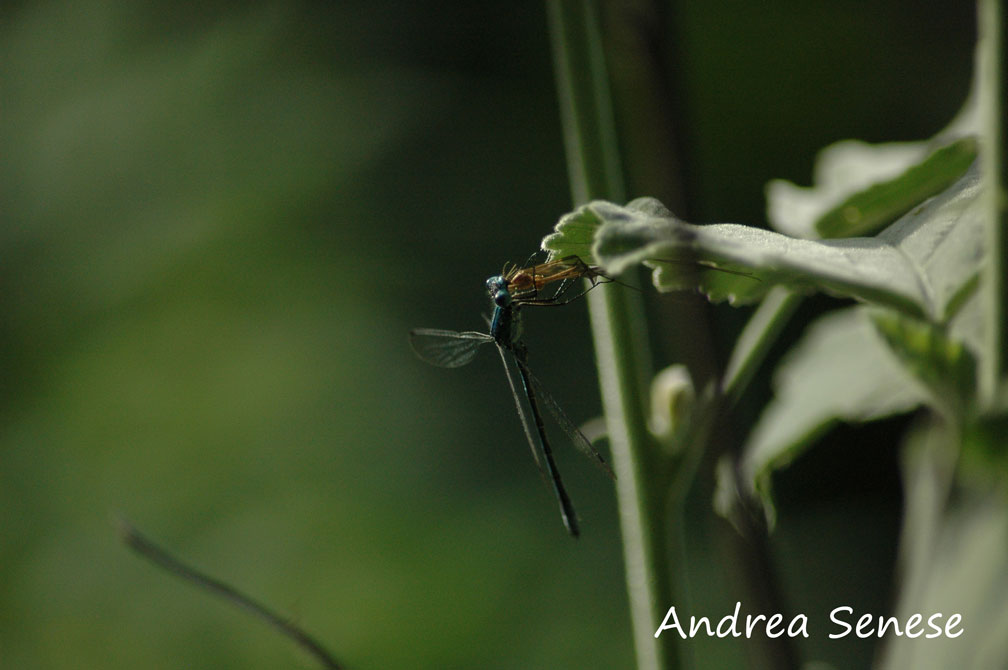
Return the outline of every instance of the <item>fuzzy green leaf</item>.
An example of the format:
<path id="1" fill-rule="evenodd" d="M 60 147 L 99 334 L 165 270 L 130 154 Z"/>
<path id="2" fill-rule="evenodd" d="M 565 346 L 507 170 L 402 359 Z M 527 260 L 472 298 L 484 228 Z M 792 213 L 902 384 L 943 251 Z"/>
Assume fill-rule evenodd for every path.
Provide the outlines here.
<path id="1" fill-rule="evenodd" d="M 969 136 L 953 140 L 953 132 L 922 142 L 870 144 L 855 140 L 845 140 L 826 147 L 817 156 L 812 187 L 801 187 L 785 180 L 773 180 L 766 185 L 768 222 L 778 231 L 796 237 L 811 239 L 848 237 L 874 234 L 918 204 L 944 190 L 964 175 L 977 154 L 975 137 Z"/>
<path id="2" fill-rule="evenodd" d="M 890 312 L 874 311 L 871 317 L 877 330 L 906 369 L 931 390 L 933 405 L 961 415 L 968 400 L 975 395 L 976 373 L 976 360 L 963 342 L 949 337 L 941 326 L 909 318 Z"/>
<path id="3" fill-rule="evenodd" d="M 1008 668 L 1008 535 L 1008 507 L 1004 493 L 1004 478 L 995 484 L 981 485 L 954 476 L 957 437 L 947 424 L 934 422 L 913 432 L 908 441 L 904 468 L 906 512 L 900 550 L 902 582 L 894 614 L 903 622 L 916 613 L 923 613 L 925 630 L 928 617 L 941 612 L 939 627 L 943 629 L 953 615 L 961 615 L 960 636 L 928 639 L 888 635 L 878 666 L 881 670 L 911 669 L 934 670 L 953 668 Z M 994 451 L 1003 452 L 1003 420 L 995 433 L 988 433 Z M 967 428 L 967 444 L 971 440 Z"/>
<path id="4" fill-rule="evenodd" d="M 801 341 L 780 364 L 775 374 L 775 395 L 762 414 L 743 450 L 742 474 L 750 489 L 761 493 L 765 505 L 772 510 L 769 494 L 769 478 L 774 470 L 786 466 L 836 421 L 865 422 L 912 410 L 919 405 L 928 405 L 946 416 L 963 417 L 975 392 L 976 350 L 970 343 L 981 335 L 982 325 L 975 313 L 976 299 L 959 312 L 947 328 L 883 310 L 859 307 L 833 312 L 812 324 Z"/>
<path id="5" fill-rule="evenodd" d="M 926 199 L 946 189 L 963 176 L 977 156 L 977 145 L 975 137 L 964 138 L 937 150 L 921 163 L 910 168 L 896 178 L 876 184 L 848 198 L 821 216 L 815 223 L 815 229 L 822 238 L 838 238 L 874 234 Z"/>
<path id="6" fill-rule="evenodd" d="M 865 307 L 853 307 L 832 312 L 812 324 L 802 339 L 788 354 L 774 375 L 775 397 L 764 411 L 745 445 L 741 466 L 743 480 L 763 495 L 765 503 L 769 504 L 769 478 L 772 471 L 789 463 L 812 441 L 837 421 L 864 422 L 906 412 L 929 400 L 928 390 L 906 370 L 877 331 Z"/>
<path id="7" fill-rule="evenodd" d="M 792 238 L 779 233 L 737 224 L 693 225 L 679 220 L 653 198 L 637 199 L 625 207 L 602 201 L 594 201 L 565 216 L 543 244 L 556 256 L 575 254 L 585 258 L 588 235 L 595 235 L 590 258 L 610 274 L 618 274 L 633 264 L 644 263 L 654 268 L 653 282 L 660 291 L 699 289 L 713 301 L 727 300 L 737 305 L 762 298 L 771 287 L 779 284 L 796 291 L 822 291 L 891 308 L 909 315 L 939 322 L 948 318 L 975 282 L 983 256 L 982 223 L 978 206 L 980 179 L 975 167 L 949 189 L 914 209 L 875 237 L 817 241 Z"/>
<path id="8" fill-rule="evenodd" d="M 744 448 L 742 473 L 751 490 L 759 491 L 768 510 L 772 510 L 769 494 L 769 478 L 773 471 L 788 464 L 836 421 L 864 422 L 911 410 L 924 403 L 946 416 L 963 418 L 975 391 L 977 359 L 983 350 L 977 345 L 983 333 L 980 292 L 975 292 L 947 325 L 935 324 L 885 310 L 861 307 L 837 311 L 816 321 L 778 367 L 775 376 L 776 394 L 764 411 Z"/>
<path id="9" fill-rule="evenodd" d="M 573 212 L 563 215 L 554 228 L 555 232 L 548 235 L 543 239 L 541 248 L 549 253 L 549 261 L 575 255 L 592 266 L 596 262 L 592 252 L 596 233 L 603 223 L 603 219 L 592 208 L 582 207 Z"/>

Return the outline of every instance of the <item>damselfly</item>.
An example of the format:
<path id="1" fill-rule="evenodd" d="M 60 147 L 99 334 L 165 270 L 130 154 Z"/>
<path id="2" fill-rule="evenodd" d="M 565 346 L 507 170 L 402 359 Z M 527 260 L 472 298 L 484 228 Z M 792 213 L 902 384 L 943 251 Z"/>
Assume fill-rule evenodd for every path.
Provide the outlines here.
<path id="1" fill-rule="evenodd" d="M 613 473 L 604 459 L 539 382 L 528 367 L 526 346 L 520 340 L 520 323 L 519 308 L 523 305 L 565 304 L 560 294 L 564 286 L 550 298 L 543 298 L 538 295 L 538 289 L 554 281 L 564 282 L 583 276 L 592 279 L 592 289 L 604 275 L 577 259 L 580 266 L 567 259 L 563 265 L 544 264 L 489 278 L 486 286 L 495 306 L 488 333 L 431 329 L 415 329 L 410 332 L 411 345 L 423 360 L 436 366 L 453 368 L 468 364 L 484 344 L 495 344 L 502 361 L 515 404 L 536 464 L 548 477 L 559 505 L 563 522 L 571 535 L 577 537 L 579 533 L 576 515 L 557 468 L 540 409 L 540 403 L 546 406 L 556 421 L 576 446 L 612 478 Z M 511 364 L 518 370 L 522 391 L 520 395 Z M 512 282 L 516 277 L 522 289 L 511 294 Z"/>

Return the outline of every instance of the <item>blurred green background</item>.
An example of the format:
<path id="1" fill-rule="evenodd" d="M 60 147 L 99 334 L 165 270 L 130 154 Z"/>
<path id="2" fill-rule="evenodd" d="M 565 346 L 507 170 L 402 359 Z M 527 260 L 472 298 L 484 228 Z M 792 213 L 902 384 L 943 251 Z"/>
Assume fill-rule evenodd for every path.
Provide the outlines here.
<path id="1" fill-rule="evenodd" d="M 245 615 L 157 571 L 120 546 L 111 521 L 120 513 L 191 562 L 289 614 L 353 668 L 626 668 L 633 662 L 612 485 L 566 448 L 559 457 L 585 532 L 576 543 L 565 536 L 550 493 L 535 472 L 495 356 L 487 354 L 463 370 L 430 369 L 412 355 L 405 334 L 413 326 L 478 329 L 487 310 L 482 281 L 508 261 L 523 262 L 569 204 L 544 7 L 538 3 L 362 3 L 98 2 L 8 2 L 0 14 L 0 562 L 0 668 L 315 668 L 311 658 Z M 968 88 L 975 25 L 971 3 L 717 0 L 676 5 L 665 28 L 678 59 L 688 216 L 697 221 L 763 222 L 762 184 L 776 176 L 807 183 L 816 149 L 847 136 L 877 141 L 927 138 L 953 116 Z M 841 435 L 825 461 L 806 460 L 782 486 L 781 524 L 774 544 L 797 609 L 887 596 L 899 500 L 891 436 L 882 427 L 876 435 Z M 599 401 L 583 305 L 527 319 L 535 371 L 578 422 L 598 415 Z M 693 574 L 699 594 L 724 573 L 715 547 L 699 542 Z M 827 642 L 814 652 L 836 663 L 867 662 L 871 647 Z M 869 455 L 875 443 L 888 446 L 887 467 L 837 454 L 851 446 Z M 865 487 L 824 486 L 818 478 L 839 468 Z M 728 586 L 704 613 L 721 616 L 736 600 Z M 738 318 L 723 312 L 718 339 L 729 343 Z"/>

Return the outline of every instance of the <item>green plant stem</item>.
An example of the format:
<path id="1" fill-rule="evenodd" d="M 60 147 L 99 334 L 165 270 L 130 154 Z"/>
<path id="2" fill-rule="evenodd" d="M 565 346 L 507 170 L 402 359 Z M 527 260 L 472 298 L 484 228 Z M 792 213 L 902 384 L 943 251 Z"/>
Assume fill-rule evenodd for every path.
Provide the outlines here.
<path id="1" fill-rule="evenodd" d="M 739 337 L 733 350 L 723 377 L 721 390 L 731 405 L 737 402 L 762 363 L 779 334 L 801 302 L 802 297 L 782 287 L 776 287 L 770 291 L 750 318 Z"/>
<path id="2" fill-rule="evenodd" d="M 607 75 L 598 24 L 598 7 L 590 0 L 547 0 L 549 17 L 570 188 L 575 207 L 597 198 L 623 202 L 625 195 Z"/>
<path id="3" fill-rule="evenodd" d="M 634 292 L 600 290 L 589 294 L 589 306 L 604 410 L 614 466 L 635 649 L 639 668 L 650 670 L 677 668 L 676 637 L 667 633 L 656 639 L 653 634 L 664 617 L 671 591 L 671 567 L 664 509 L 665 491 L 656 474 L 663 470 L 652 461 L 661 458 L 646 429 L 645 398 L 650 365 L 640 295 Z M 571 191 L 575 206 L 597 197 L 620 201 L 625 198 L 609 91 L 598 22 L 598 6 L 587 0 L 550 0 L 547 4 L 553 48 Z"/>
<path id="4" fill-rule="evenodd" d="M 323 667 L 333 670 L 341 670 L 342 666 L 334 658 L 318 641 L 288 619 L 222 581 L 190 567 L 148 538 L 129 522 L 121 518 L 116 521 L 121 539 L 128 547 L 164 570 L 217 597 L 257 617 L 288 638 L 320 662 Z"/>
<path id="5" fill-rule="evenodd" d="M 590 315 L 597 356 L 600 385 L 614 467 L 626 573 L 638 667 L 644 669 L 677 668 L 677 653 L 672 644 L 678 639 L 670 633 L 655 639 L 653 634 L 664 617 L 672 591 L 671 568 L 667 530 L 674 523 L 665 517 L 667 480 L 655 475 L 663 471 L 656 462 L 662 454 L 645 428 L 646 421 L 642 398 L 646 397 L 634 369 L 646 365 L 647 347 L 636 342 L 634 314 L 639 312 L 639 295 L 616 289 L 590 295 Z"/>
<path id="6" fill-rule="evenodd" d="M 999 0 L 978 0 L 978 10 L 981 125 L 983 172 L 984 176 L 988 258 L 985 277 L 989 299 L 986 361 L 980 373 L 980 385 L 983 401 L 988 406 L 998 404 L 1003 410 L 1008 389 L 1008 352 L 1004 349 L 1008 343 L 1008 219 L 1008 134 L 1005 129 L 1005 99 L 1008 94 L 1008 57 L 1005 49 L 1008 30 L 1003 3 Z"/>

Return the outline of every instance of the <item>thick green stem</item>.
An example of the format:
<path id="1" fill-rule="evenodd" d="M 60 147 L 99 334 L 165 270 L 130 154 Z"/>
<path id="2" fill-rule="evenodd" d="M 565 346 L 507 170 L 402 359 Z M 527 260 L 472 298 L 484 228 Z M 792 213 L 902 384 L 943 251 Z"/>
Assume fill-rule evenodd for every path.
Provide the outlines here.
<path id="1" fill-rule="evenodd" d="M 1007 108 L 1005 102 L 1008 91 L 1008 58 L 1005 47 L 1008 22 L 1001 0 L 978 0 L 979 54 L 982 155 L 985 190 L 988 259 L 985 277 L 989 296 L 986 362 L 980 373 L 982 400 L 988 405 L 1004 405 L 1008 389 L 1008 265 L 1008 137 L 1005 129 Z"/>
<path id="2" fill-rule="evenodd" d="M 671 591 L 671 568 L 664 510 L 665 492 L 655 475 L 662 470 L 654 461 L 660 457 L 646 428 L 645 405 L 650 363 L 640 294 L 630 291 L 597 290 L 588 295 L 603 403 L 614 466 L 635 647 L 639 669 L 658 670 L 677 667 L 676 636 L 667 633 L 656 639 L 653 634 L 664 617 Z M 550 0 L 547 4 L 551 30 L 572 197 L 576 206 L 596 197 L 619 201 L 625 200 L 608 83 L 598 23 L 598 6 L 587 0 Z"/>
<path id="3" fill-rule="evenodd" d="M 640 308 L 640 296 L 632 292 L 618 289 L 592 294 L 590 300 L 590 316 L 597 354 L 600 385 L 614 467 L 626 573 L 638 667 L 644 669 L 676 668 L 678 657 L 673 645 L 678 638 L 669 633 L 655 640 L 654 633 L 664 617 L 672 591 L 668 528 L 673 523 L 664 517 L 667 480 L 655 475 L 664 471 L 656 461 L 661 455 L 648 434 L 642 398 L 646 397 L 637 372 L 648 364 L 647 345 L 640 343 L 635 327 Z"/>
<path id="4" fill-rule="evenodd" d="M 625 195 L 607 76 L 599 31 L 596 3 L 589 0 L 547 0 L 561 116 L 564 135 L 570 189 L 575 206 L 599 198 L 622 202 Z"/>

